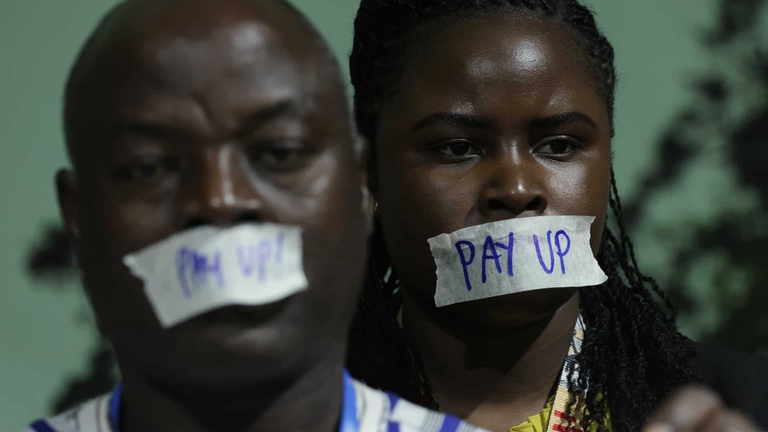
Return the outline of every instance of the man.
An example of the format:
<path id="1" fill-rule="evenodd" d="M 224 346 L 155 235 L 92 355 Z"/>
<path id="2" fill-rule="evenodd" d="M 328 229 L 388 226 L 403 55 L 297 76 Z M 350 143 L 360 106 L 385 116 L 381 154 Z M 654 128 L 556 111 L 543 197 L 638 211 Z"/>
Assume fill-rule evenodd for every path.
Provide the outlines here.
<path id="1" fill-rule="evenodd" d="M 370 216 L 360 142 L 355 140 L 338 67 L 324 42 L 296 11 L 281 0 L 130 0 L 118 6 L 102 22 L 80 54 L 66 87 L 64 120 L 72 170 L 59 172 L 56 181 L 62 217 L 73 239 L 84 284 L 102 332 L 111 340 L 123 381 L 115 391 L 70 412 L 32 424 L 31 431 L 313 431 L 474 430 L 455 419 L 428 411 L 350 380 L 343 369 L 348 328 L 362 278 Z M 275 223 L 301 227 L 307 290 L 262 306 L 230 306 L 218 308 L 165 329 L 154 312 L 142 280 L 132 275 L 123 258 L 189 229 L 208 226 L 221 227 Z"/>

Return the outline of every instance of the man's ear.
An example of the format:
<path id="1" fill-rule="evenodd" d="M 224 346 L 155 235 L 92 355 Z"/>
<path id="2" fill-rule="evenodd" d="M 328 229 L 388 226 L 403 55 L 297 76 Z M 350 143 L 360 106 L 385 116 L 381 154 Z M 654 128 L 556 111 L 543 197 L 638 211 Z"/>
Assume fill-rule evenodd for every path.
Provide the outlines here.
<path id="1" fill-rule="evenodd" d="M 369 234 L 373 231 L 373 219 L 375 211 L 372 197 L 371 196 L 370 182 L 372 177 L 370 176 L 369 149 L 368 141 L 359 134 L 355 134 L 354 148 L 355 152 L 355 156 L 359 171 L 359 186 L 361 190 L 362 202 L 362 212 L 364 213 L 367 225 L 367 230 Z"/>
<path id="2" fill-rule="evenodd" d="M 56 188 L 60 214 L 66 229 L 75 243 L 80 239 L 81 229 L 80 207 L 76 177 L 73 171 L 68 169 L 60 169 L 55 178 Z"/>
<path id="3" fill-rule="evenodd" d="M 368 190 L 374 195 L 377 190 L 377 168 L 375 158 L 375 154 L 372 149 L 368 140 L 364 137 L 358 134 L 355 134 L 355 155 L 359 166 L 366 174 Z"/>

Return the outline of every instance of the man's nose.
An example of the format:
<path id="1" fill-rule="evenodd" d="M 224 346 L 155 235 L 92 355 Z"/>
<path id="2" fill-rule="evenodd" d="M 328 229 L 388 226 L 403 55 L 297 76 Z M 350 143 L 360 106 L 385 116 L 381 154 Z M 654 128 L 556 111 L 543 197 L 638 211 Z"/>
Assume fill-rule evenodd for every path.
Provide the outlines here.
<path id="1" fill-rule="evenodd" d="M 202 156 L 197 162 L 196 169 L 192 169 L 183 187 L 181 209 L 182 222 L 185 228 L 208 224 L 225 226 L 250 221 L 260 221 L 263 217 L 263 202 L 255 189 L 243 155 L 235 146 L 225 145 L 219 147 L 204 149 Z"/>

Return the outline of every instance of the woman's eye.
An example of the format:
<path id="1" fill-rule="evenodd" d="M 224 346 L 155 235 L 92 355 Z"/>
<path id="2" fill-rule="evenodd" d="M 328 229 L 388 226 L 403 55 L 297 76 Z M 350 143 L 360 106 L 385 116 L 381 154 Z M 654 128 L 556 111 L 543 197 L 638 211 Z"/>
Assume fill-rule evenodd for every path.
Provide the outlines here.
<path id="1" fill-rule="evenodd" d="M 480 154 L 480 151 L 472 144 L 468 141 L 464 140 L 457 140 L 448 142 L 436 148 L 439 153 L 446 156 L 454 158 L 464 158 Z"/>
<path id="2" fill-rule="evenodd" d="M 578 143 L 569 139 L 551 139 L 553 140 L 546 141 L 538 146 L 536 150 L 537 153 L 549 156 L 565 156 L 570 154 L 578 147 Z"/>

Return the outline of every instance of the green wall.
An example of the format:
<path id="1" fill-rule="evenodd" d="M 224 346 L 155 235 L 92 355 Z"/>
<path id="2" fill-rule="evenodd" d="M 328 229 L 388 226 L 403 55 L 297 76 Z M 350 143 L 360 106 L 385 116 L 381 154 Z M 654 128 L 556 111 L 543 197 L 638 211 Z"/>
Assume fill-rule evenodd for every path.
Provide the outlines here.
<path id="1" fill-rule="evenodd" d="M 60 126 L 61 94 L 66 74 L 78 48 L 101 15 L 116 2 L 109 0 L 79 0 L 75 3 L 58 0 L 7 0 L 0 2 L 0 120 L 0 142 L 4 148 L 0 163 L 0 182 L 3 186 L 0 234 L 5 246 L 0 255 L 0 271 L 4 275 L 0 302 L 0 430 L 19 430 L 32 418 L 46 414 L 52 397 L 61 388 L 65 379 L 85 369 L 84 356 L 95 341 L 84 298 L 78 289 L 52 289 L 56 284 L 34 284 L 25 273 L 24 258 L 32 242 L 37 240 L 43 225 L 58 218 L 52 180 L 54 171 L 66 163 Z M 697 9 L 691 9 L 691 0 L 592 0 L 599 22 L 617 48 L 620 86 L 617 108 L 616 167 L 619 186 L 630 199 L 640 176 L 652 166 L 657 138 L 679 108 L 690 98 L 686 77 L 706 67 L 701 60 L 706 57 L 696 38 L 699 29 L 713 21 L 715 0 L 696 0 Z M 721 195 L 731 195 L 729 178 L 705 167 L 692 170 L 681 188 L 659 198 L 650 215 L 651 222 L 639 226 L 640 234 L 651 232 L 653 223 L 671 218 L 704 217 L 716 210 L 717 196 L 712 196 L 712 188 Z M 321 29 L 342 59 L 349 53 L 356 0 L 299 0 L 295 1 Z M 641 258 L 652 273 L 665 275 L 665 254 L 650 234 L 637 241 Z"/>

